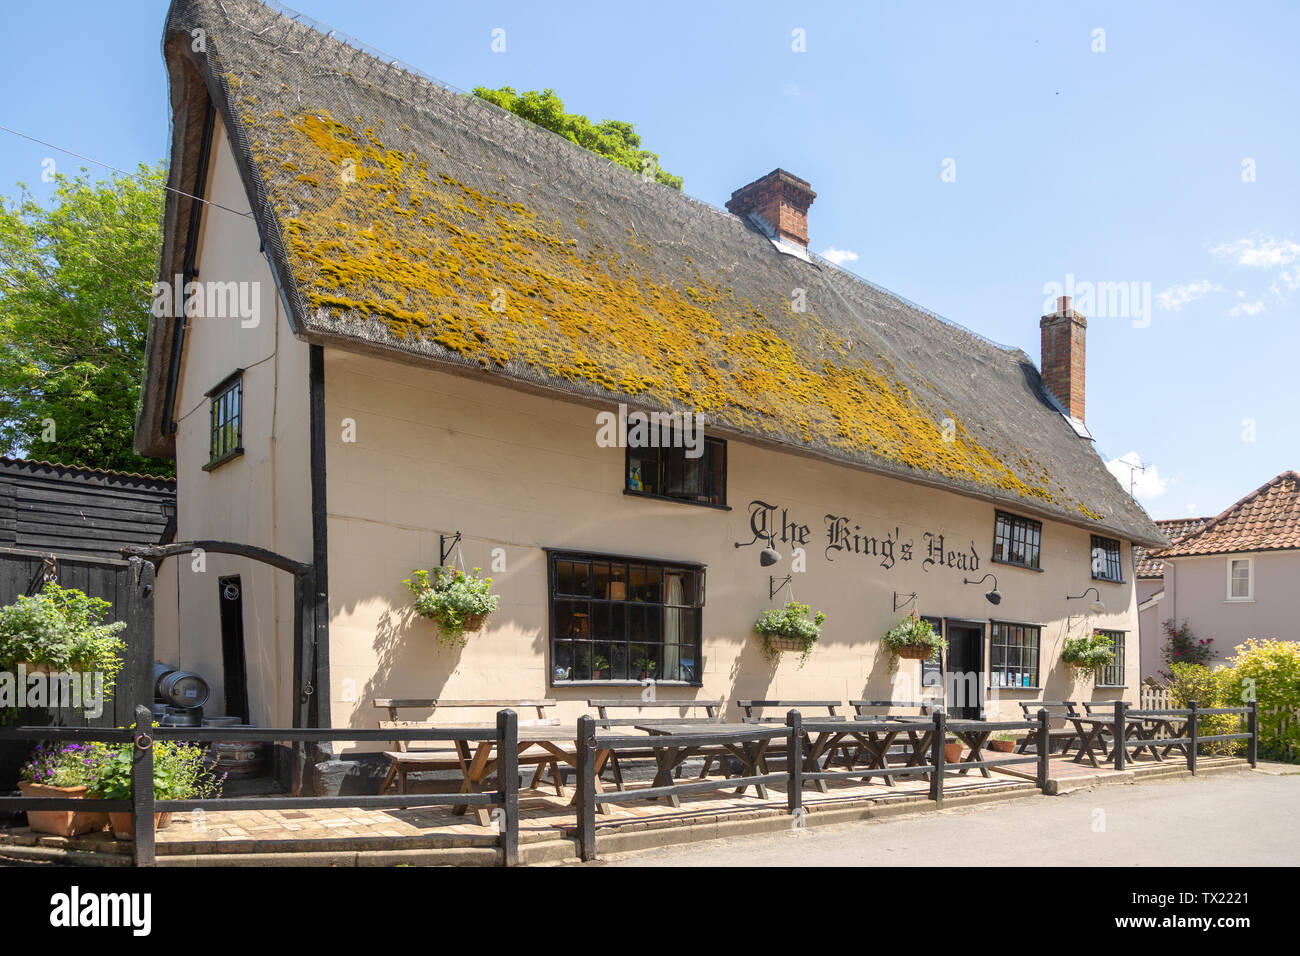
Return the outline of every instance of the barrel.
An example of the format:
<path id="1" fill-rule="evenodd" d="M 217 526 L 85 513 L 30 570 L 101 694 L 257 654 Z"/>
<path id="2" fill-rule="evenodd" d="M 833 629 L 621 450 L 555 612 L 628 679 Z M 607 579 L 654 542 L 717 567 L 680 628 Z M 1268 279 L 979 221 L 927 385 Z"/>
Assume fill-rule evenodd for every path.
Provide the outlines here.
<path id="1" fill-rule="evenodd" d="M 165 672 L 156 679 L 155 690 L 157 698 L 177 708 L 197 708 L 205 704 L 210 695 L 210 688 L 207 682 L 196 673 L 176 669 L 172 669 Z"/>
<path id="2" fill-rule="evenodd" d="M 267 765 L 266 744 L 262 742 L 236 741 L 218 741 L 211 745 L 210 752 L 215 762 L 213 772 L 219 776 L 223 774 L 229 779 L 242 779 L 264 775 Z M 252 725 L 231 725 L 241 727 L 248 727 Z"/>
<path id="3" fill-rule="evenodd" d="M 241 725 L 241 718 L 237 716 L 214 716 L 202 718 L 202 726 L 207 727 L 232 727 Z"/>
<path id="4" fill-rule="evenodd" d="M 160 722 L 163 727 L 197 727 L 201 725 L 202 717 L 202 709 L 167 707 L 167 713 L 162 716 Z"/>

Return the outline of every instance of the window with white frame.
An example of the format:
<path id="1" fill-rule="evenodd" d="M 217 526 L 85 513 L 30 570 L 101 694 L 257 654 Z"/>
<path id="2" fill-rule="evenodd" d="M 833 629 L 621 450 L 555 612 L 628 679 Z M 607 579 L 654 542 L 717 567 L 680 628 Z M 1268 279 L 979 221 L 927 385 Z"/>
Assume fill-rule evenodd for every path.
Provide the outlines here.
<path id="1" fill-rule="evenodd" d="M 1253 601 L 1253 558 L 1229 558 L 1227 562 L 1227 601 Z"/>

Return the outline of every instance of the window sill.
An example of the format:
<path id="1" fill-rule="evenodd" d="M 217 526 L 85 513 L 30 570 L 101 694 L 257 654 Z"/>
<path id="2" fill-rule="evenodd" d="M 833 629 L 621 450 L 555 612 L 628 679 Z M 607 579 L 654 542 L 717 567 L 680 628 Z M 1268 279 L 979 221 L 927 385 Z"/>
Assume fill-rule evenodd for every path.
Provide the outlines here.
<path id="1" fill-rule="evenodd" d="M 990 558 L 990 562 L 1005 567 L 1014 568 L 1031 571 L 1039 573 L 1043 573 L 1042 567 L 1035 567 L 1030 565 L 1006 561 L 994 558 Z"/>
<path id="2" fill-rule="evenodd" d="M 1038 693 L 1042 691 L 1041 686 L 1007 686 L 989 685 L 986 689 L 990 692 L 1009 692 Z"/>
<path id="3" fill-rule="evenodd" d="M 1109 583 L 1111 584 L 1122 585 L 1127 582 L 1123 579 L 1113 579 L 1093 576 L 1092 581 L 1100 583 Z"/>
<path id="4" fill-rule="evenodd" d="M 1255 598 L 1226 598 L 1223 603 L 1228 604 L 1242 604 L 1255 603 Z"/>
<path id="5" fill-rule="evenodd" d="M 240 446 L 220 458 L 212 460 L 202 466 L 202 470 L 207 471 L 211 471 L 230 461 L 243 456 L 245 450 Z"/>
<path id="6" fill-rule="evenodd" d="M 1120 690 L 1127 689 L 1127 685 L 1114 685 L 1096 684 L 1094 686 L 1094 690 Z"/>
<path id="7" fill-rule="evenodd" d="M 686 498 L 680 498 L 672 496 L 641 492 L 625 488 L 622 493 L 626 496 L 697 506 L 727 511 L 733 510 L 730 506 L 723 504 L 717 504 L 710 502 L 698 501 Z"/>

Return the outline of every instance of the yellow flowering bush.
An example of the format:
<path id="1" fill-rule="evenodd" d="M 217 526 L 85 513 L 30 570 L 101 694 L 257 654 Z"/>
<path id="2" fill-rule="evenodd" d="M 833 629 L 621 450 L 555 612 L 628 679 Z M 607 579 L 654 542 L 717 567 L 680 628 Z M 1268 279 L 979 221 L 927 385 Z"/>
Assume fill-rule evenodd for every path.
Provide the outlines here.
<path id="1" fill-rule="evenodd" d="M 1258 712 L 1261 756 L 1295 761 L 1300 757 L 1300 642 L 1270 639 L 1250 639 L 1236 648 L 1236 654 L 1227 659 L 1232 667 L 1239 701 L 1247 702 L 1252 698 L 1258 701 Z"/>

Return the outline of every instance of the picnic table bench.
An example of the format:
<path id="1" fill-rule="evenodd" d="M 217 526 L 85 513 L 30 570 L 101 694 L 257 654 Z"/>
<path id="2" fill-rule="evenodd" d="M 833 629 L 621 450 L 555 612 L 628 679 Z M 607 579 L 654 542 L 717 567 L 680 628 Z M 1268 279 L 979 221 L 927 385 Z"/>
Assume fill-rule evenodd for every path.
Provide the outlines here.
<path id="1" fill-rule="evenodd" d="M 720 724 L 723 720 L 721 713 L 726 700 L 646 700 L 637 699 L 588 699 L 587 706 L 597 710 L 597 726 L 602 728 L 627 727 L 639 729 L 636 725 L 654 720 L 655 724 L 684 726 L 700 724 Z M 624 781 L 619 756 L 628 757 L 649 757 L 658 759 L 658 752 L 648 745 L 644 750 L 625 750 L 610 754 L 607 762 L 618 790 L 624 790 Z M 725 761 L 726 751 L 719 747 L 702 749 L 691 755 L 701 755 L 705 757 L 700 779 L 706 777 L 713 761 L 717 760 L 724 776 L 729 775 Z M 643 711 L 661 711 L 675 709 L 693 714 L 693 716 L 659 717 Z M 634 716 L 611 716 L 611 712 L 637 711 Z M 675 773 L 680 775 L 680 762 L 675 768 Z M 698 716 L 701 709 L 705 715 Z"/>
<path id="2" fill-rule="evenodd" d="M 829 713 L 826 719 L 813 715 L 812 720 L 845 721 L 847 717 L 837 714 L 837 709 L 843 706 L 840 700 L 803 700 L 741 699 L 735 702 L 744 712 L 743 723 L 783 723 L 786 716 L 763 716 L 754 714 L 756 710 L 773 709 L 783 710 L 798 709 L 802 712 L 807 708 L 824 709 Z M 823 756 L 829 762 L 840 747 L 840 742 L 844 735 L 824 732 L 815 735 L 804 732 L 804 758 L 803 767 L 806 772 L 821 771 Z M 827 781 L 817 779 L 814 785 L 822 792 L 828 792 Z M 766 757 L 760 763 L 761 770 L 766 773 Z"/>
<path id="3" fill-rule="evenodd" d="M 736 734 L 737 740 L 708 745 L 695 745 L 690 742 L 689 737 L 692 727 L 679 721 L 671 722 L 649 721 L 632 725 L 654 737 L 668 738 L 652 745 L 658 769 L 651 788 L 670 786 L 673 775 L 685 760 L 693 756 L 717 751 L 735 757 L 741 764 L 741 777 L 759 776 L 764 757 L 773 738 L 761 739 L 744 739 L 743 735 L 754 732 L 755 724 L 743 722 L 735 723 L 711 722 L 704 726 L 696 722 L 695 729 L 710 736 Z M 769 798 L 765 784 L 753 784 L 760 799 Z M 680 806 L 680 799 L 674 792 L 667 797 L 675 808 Z M 737 796 L 747 790 L 747 784 L 734 789 Z M 675 736 L 685 738 L 679 745 L 670 739 Z"/>
<path id="4" fill-rule="evenodd" d="M 389 719 L 378 722 L 381 729 L 435 729 L 441 726 L 486 727 L 490 724 L 458 721 L 444 725 L 430 720 L 400 720 L 398 710 L 417 709 L 437 713 L 438 709 L 449 710 L 489 708 L 534 709 L 538 718 L 519 721 L 520 742 L 519 764 L 536 766 L 531 786 L 534 790 L 541 785 L 543 771 L 549 768 L 557 796 L 565 794 L 559 763 L 576 766 L 576 749 L 571 745 L 577 734 L 560 731 L 560 721 L 546 716 L 548 709 L 558 705 L 554 699 L 473 699 L 377 698 L 372 701 L 374 707 L 388 711 Z M 411 748 L 406 740 L 394 740 L 395 750 L 383 752 L 390 761 L 388 773 L 379 790 L 381 796 L 396 782 L 398 794 L 405 793 L 407 773 L 457 769 L 462 775 L 461 792 L 480 792 L 482 781 L 496 769 L 496 760 L 491 758 L 494 741 L 480 742 L 471 756 L 468 742 L 456 741 L 452 747 Z M 477 807 L 476 812 L 480 823 L 487 824 L 488 811 Z M 468 807 L 458 805 L 454 812 L 462 815 Z M 566 748 L 555 742 L 568 739 L 570 746 Z M 540 748 L 540 753 L 524 754 L 533 747 Z"/>
<path id="5" fill-rule="evenodd" d="M 1187 755 L 1187 745 L 1176 741 L 1183 737 L 1187 720 L 1178 728 L 1173 725 L 1178 716 L 1138 714 L 1125 716 L 1123 737 L 1118 736 L 1114 712 L 1114 702 L 1110 702 L 1111 714 L 1100 709 L 1087 715 L 1075 715 L 1068 718 L 1078 729 L 1081 742 L 1073 762 L 1079 763 L 1086 755 L 1093 767 L 1100 766 L 1093 748 L 1094 742 L 1101 748 L 1103 760 L 1114 763 L 1120 748 L 1114 742 L 1120 739 L 1127 741 L 1135 737 L 1150 743 L 1134 748 L 1133 757 L 1148 749 L 1155 760 L 1161 762 L 1175 747 Z M 1161 753 L 1156 733 L 1163 729 L 1167 731 L 1175 742 L 1168 744 Z M 1108 754 L 1103 739 L 1107 735 L 1112 738 L 1112 745 Z"/>
<path id="6" fill-rule="evenodd" d="M 1064 719 L 1077 713 L 1077 701 L 1018 701 L 1025 720 L 1035 720 L 1039 710 L 1046 710 L 1050 718 Z M 1067 755 L 1071 745 L 1081 738 L 1077 729 L 1062 728 L 1049 729 L 1049 752 L 1053 749 L 1058 741 L 1062 741 L 1062 756 Z M 1030 744 L 1037 745 L 1037 731 L 1030 731 L 1016 743 L 1015 753 L 1024 754 Z"/>

